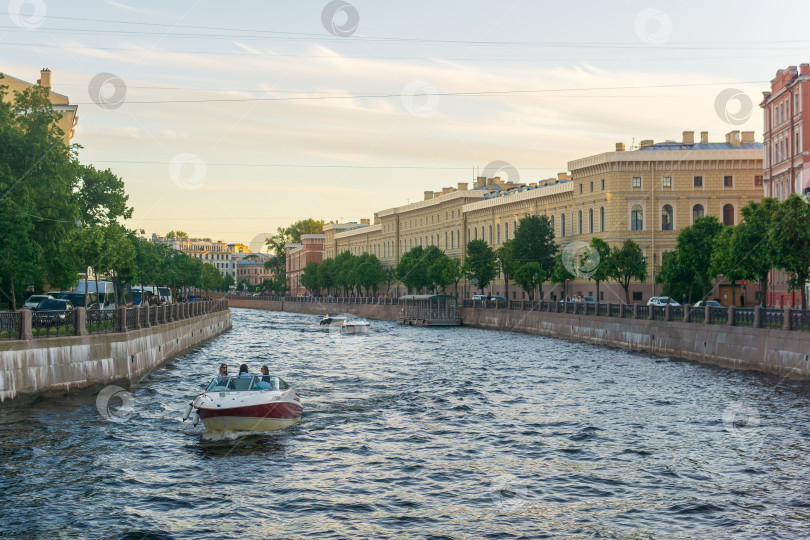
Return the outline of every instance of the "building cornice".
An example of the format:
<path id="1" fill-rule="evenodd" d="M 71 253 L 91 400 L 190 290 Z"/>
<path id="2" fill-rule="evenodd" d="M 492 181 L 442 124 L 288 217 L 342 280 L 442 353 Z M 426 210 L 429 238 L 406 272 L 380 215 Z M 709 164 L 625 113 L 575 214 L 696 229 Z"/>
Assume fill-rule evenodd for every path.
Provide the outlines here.
<path id="1" fill-rule="evenodd" d="M 574 183 L 570 181 L 529 189 L 516 193 L 512 193 L 464 205 L 461 210 L 465 213 L 477 210 L 491 208 L 518 202 L 537 199 L 549 196 L 566 193 L 573 192 Z"/>

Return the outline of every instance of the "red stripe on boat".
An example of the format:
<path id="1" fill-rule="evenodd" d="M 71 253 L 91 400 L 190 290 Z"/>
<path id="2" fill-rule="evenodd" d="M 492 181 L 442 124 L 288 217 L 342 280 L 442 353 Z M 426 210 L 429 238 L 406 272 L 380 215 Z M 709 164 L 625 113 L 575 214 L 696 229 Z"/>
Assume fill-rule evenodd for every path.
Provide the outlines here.
<path id="1" fill-rule="evenodd" d="M 271 403 L 252 406 L 229 408 L 221 408 L 211 409 L 205 408 L 199 409 L 199 414 L 202 419 L 221 416 L 238 417 L 292 419 L 297 418 L 302 416 L 302 408 L 296 404 L 280 402 L 282 403 Z"/>

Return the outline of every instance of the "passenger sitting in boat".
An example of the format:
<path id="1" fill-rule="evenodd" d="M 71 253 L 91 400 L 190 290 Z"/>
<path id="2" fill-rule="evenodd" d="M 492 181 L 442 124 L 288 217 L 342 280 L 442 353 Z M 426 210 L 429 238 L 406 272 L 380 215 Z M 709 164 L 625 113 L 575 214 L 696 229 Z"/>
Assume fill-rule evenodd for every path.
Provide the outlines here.
<path id="1" fill-rule="evenodd" d="M 263 376 L 262 377 L 258 384 L 259 389 L 264 389 L 271 390 L 275 389 L 273 384 L 272 379 L 269 375 L 269 369 L 266 365 L 261 367 L 261 372 Z"/>
<path id="2" fill-rule="evenodd" d="M 247 364 L 242 364 L 240 367 L 240 372 L 238 376 L 241 377 L 250 377 L 249 370 Z"/>
<path id="3" fill-rule="evenodd" d="M 219 369 L 219 377 L 227 377 L 228 375 L 228 368 L 227 364 L 221 364 L 220 368 Z"/>

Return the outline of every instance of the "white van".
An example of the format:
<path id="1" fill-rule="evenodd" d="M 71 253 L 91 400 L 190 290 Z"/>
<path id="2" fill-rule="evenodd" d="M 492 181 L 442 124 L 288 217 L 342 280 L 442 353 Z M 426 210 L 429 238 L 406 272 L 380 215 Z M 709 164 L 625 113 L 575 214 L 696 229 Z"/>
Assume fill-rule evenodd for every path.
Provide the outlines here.
<path id="1" fill-rule="evenodd" d="M 86 285 L 89 292 L 96 292 L 99 304 L 102 309 L 113 309 L 116 307 L 115 302 L 115 293 L 114 284 L 110 281 L 98 281 L 97 285 L 93 279 L 88 282 L 81 280 L 76 288 L 76 292 L 84 294 Z"/>
<path id="2" fill-rule="evenodd" d="M 139 286 L 133 287 L 133 292 L 143 292 L 145 296 L 157 295 L 162 303 L 173 303 L 173 298 L 171 289 L 168 287 L 158 287 L 137 285 Z"/>

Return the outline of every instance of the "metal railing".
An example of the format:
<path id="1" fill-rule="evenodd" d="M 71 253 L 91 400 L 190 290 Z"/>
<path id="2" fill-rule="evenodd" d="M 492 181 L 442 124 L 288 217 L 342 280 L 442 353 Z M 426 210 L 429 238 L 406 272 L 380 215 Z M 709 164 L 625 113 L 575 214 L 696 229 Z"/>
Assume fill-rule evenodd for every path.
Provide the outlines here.
<path id="1" fill-rule="evenodd" d="M 650 306 L 642 305 L 637 305 L 636 308 L 637 317 L 641 319 L 649 319 L 650 317 Z"/>
<path id="2" fill-rule="evenodd" d="M 710 307 L 709 310 L 709 317 L 710 315 L 709 324 L 728 324 L 728 309 L 724 308 Z"/>
<path id="3" fill-rule="evenodd" d="M 128 330 L 132 330 L 136 329 L 136 308 L 128 308 L 126 311 L 126 326 Z"/>
<path id="4" fill-rule="evenodd" d="M 697 307 L 693 306 L 689 308 L 689 322 L 696 323 L 701 323 L 705 322 L 706 318 L 706 308 L 702 306 Z"/>
<path id="5" fill-rule="evenodd" d="M 791 310 L 791 330 L 810 331 L 810 310 Z"/>
<path id="6" fill-rule="evenodd" d="M 756 311 L 752 308 L 735 308 L 733 311 L 733 326 L 749 327 L 753 327 L 755 317 L 754 312 Z"/>
<path id="7" fill-rule="evenodd" d="M 75 315 L 73 310 L 66 310 L 64 311 L 36 311 L 32 312 L 31 325 L 32 334 L 34 338 L 68 335 L 74 334 L 74 319 Z"/>
<path id="8" fill-rule="evenodd" d="M 115 332 L 119 331 L 120 323 L 117 309 L 86 309 L 86 329 L 90 334 Z"/>
<path id="9" fill-rule="evenodd" d="M 666 320 L 666 306 L 649 306 L 651 313 L 650 319 L 655 320 L 662 321 Z"/>
<path id="10" fill-rule="evenodd" d="M 4 312 L 0 314 L 0 339 L 19 339 L 21 326 L 22 312 Z"/>
<path id="11" fill-rule="evenodd" d="M 780 309 L 767 308 L 760 311 L 760 327 L 765 328 L 783 328 L 784 324 L 784 310 Z"/>

